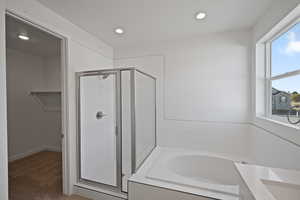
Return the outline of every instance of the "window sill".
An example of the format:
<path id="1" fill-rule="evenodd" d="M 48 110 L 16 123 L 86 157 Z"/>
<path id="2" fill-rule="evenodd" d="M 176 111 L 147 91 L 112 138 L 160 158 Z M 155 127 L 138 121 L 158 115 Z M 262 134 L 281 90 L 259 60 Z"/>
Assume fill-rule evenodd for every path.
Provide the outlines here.
<path id="1" fill-rule="evenodd" d="M 262 116 L 257 116 L 256 118 L 260 120 L 265 120 L 271 123 L 275 123 L 275 124 L 289 128 L 296 129 L 296 130 L 300 130 L 300 126 L 290 124 L 283 122 L 270 118 L 269 118 Z"/>
<path id="2" fill-rule="evenodd" d="M 272 134 L 300 147 L 300 127 L 282 122 L 271 119 L 266 117 L 260 116 L 256 116 L 254 120 L 254 125 L 267 131 Z"/>

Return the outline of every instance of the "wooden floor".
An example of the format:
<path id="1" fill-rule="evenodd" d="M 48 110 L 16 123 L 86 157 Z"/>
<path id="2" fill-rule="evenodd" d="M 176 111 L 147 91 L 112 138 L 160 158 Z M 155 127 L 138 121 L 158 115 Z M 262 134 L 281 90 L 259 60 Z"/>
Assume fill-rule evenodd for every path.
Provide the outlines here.
<path id="1" fill-rule="evenodd" d="M 87 199 L 76 196 L 69 197 L 62 195 L 62 162 L 61 153 L 55 152 L 44 151 L 25 158 L 9 163 L 9 190 L 10 200 L 87 200 Z"/>

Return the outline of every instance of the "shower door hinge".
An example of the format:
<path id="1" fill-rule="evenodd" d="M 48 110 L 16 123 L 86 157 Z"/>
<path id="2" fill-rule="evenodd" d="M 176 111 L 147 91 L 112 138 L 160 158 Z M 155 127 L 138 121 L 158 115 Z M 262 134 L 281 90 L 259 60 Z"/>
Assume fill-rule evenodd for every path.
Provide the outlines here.
<path id="1" fill-rule="evenodd" d="M 117 137 L 118 133 L 118 126 L 115 126 L 115 134 Z"/>

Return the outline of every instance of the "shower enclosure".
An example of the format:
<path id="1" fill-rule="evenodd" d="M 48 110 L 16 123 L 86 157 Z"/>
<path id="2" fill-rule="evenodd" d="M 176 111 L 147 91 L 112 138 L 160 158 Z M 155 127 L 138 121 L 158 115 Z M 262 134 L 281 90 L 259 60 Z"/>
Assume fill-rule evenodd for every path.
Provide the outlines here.
<path id="1" fill-rule="evenodd" d="M 94 71 L 86 71 L 76 73 L 77 87 L 77 103 L 78 135 L 77 139 L 78 171 L 78 181 L 83 184 L 91 185 L 118 192 L 127 192 L 127 180 L 130 175 L 136 171 L 151 152 L 156 147 L 156 79 L 152 76 L 137 69 L 133 68 L 124 68 L 120 69 L 113 69 Z"/>

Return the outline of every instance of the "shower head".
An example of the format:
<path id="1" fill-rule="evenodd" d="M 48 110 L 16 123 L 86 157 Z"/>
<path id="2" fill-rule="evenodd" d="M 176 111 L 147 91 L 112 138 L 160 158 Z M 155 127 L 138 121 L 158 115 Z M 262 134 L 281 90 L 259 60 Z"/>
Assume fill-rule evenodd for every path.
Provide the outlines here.
<path id="1" fill-rule="evenodd" d="M 102 79 L 106 79 L 109 75 L 110 74 L 104 74 L 103 76 L 102 74 Z"/>

